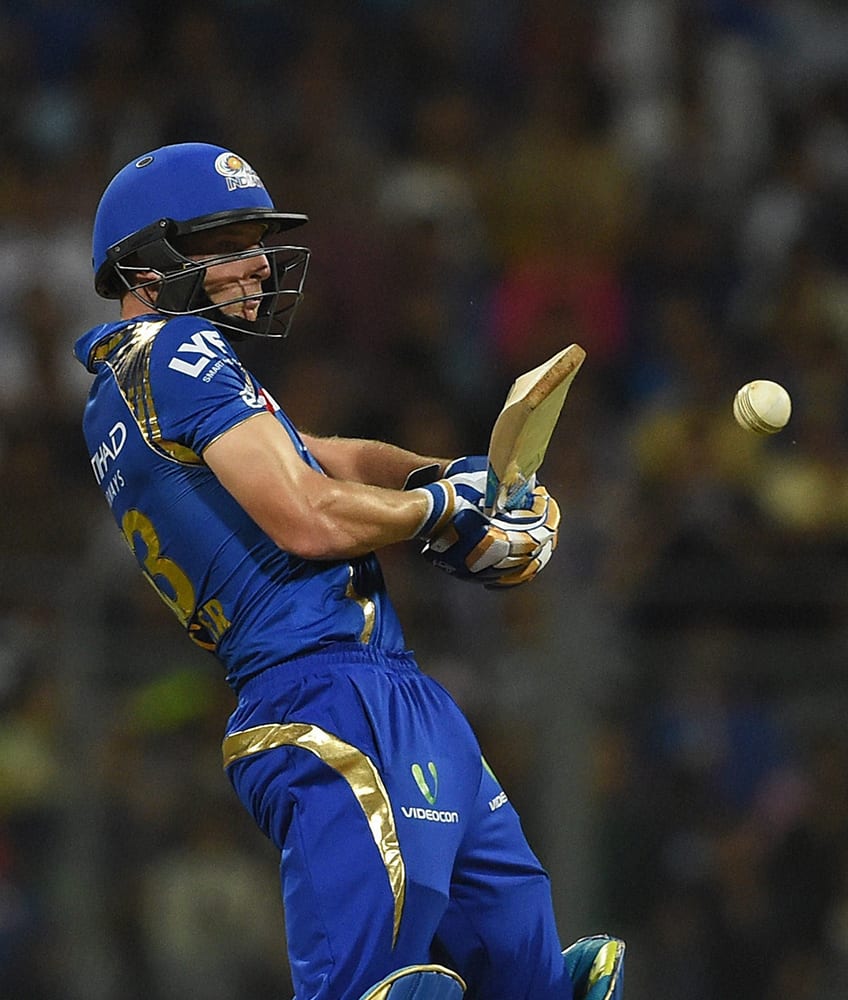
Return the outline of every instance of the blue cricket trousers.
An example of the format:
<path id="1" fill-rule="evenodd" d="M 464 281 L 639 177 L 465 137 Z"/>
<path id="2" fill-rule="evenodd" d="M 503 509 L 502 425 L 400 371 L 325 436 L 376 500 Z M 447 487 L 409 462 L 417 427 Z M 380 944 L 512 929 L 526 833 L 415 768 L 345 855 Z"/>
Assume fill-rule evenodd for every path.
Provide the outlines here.
<path id="1" fill-rule="evenodd" d="M 341 645 L 263 672 L 246 683 L 228 724 L 224 747 L 225 767 L 240 799 L 281 853 L 281 879 L 288 948 L 297 1000 L 355 1000 L 380 979 L 401 967 L 439 961 L 458 972 L 468 984 L 468 1000 L 571 1000 L 571 983 L 565 971 L 553 913 L 548 876 L 528 846 L 517 815 L 485 762 L 470 726 L 448 692 L 420 671 L 410 655 L 387 654 L 364 646 Z"/>

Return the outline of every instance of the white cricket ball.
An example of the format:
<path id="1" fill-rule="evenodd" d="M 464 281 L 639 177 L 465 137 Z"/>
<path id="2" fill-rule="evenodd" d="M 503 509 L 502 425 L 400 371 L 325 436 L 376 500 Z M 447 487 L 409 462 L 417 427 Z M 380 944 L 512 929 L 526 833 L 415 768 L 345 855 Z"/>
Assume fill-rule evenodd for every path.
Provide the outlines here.
<path id="1" fill-rule="evenodd" d="M 741 387 L 736 394 L 733 405 L 733 414 L 738 424 L 745 429 L 761 435 L 773 434 L 781 430 L 789 421 L 792 407 L 790 395 L 784 387 L 774 381 L 764 380 L 754 380 Z"/>

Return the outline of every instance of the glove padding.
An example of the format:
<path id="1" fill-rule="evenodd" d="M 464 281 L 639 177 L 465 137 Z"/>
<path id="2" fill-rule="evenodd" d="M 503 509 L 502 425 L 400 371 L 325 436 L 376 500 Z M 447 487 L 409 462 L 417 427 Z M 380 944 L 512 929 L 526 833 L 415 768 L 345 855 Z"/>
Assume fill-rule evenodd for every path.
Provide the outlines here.
<path id="1" fill-rule="evenodd" d="M 546 565 L 556 546 L 560 514 L 558 504 L 541 485 L 526 495 L 524 508 L 487 517 L 482 511 L 485 483 L 479 479 L 481 470 L 461 470 L 424 488 L 434 497 L 431 510 L 418 535 L 428 541 L 421 553 L 432 564 L 458 578 L 482 583 L 489 589 L 515 586 L 529 581 Z"/>
<path id="2" fill-rule="evenodd" d="M 444 474 L 440 476 L 440 465 L 434 463 L 414 469 L 408 474 L 402 490 L 407 491 L 429 485 L 441 478 L 449 479 L 461 495 L 483 510 L 489 473 L 487 456 L 483 455 L 458 457 L 447 465 Z M 535 474 L 528 478 L 511 499 L 509 510 L 531 506 L 532 501 L 528 498 L 536 486 Z"/>
<path id="3" fill-rule="evenodd" d="M 445 469 L 444 478 L 449 479 L 462 496 L 482 511 L 485 497 L 488 462 L 487 455 L 465 456 L 454 460 Z"/>
<path id="4" fill-rule="evenodd" d="M 446 467 L 444 477 L 452 482 L 459 493 L 482 511 L 485 507 L 489 469 L 488 456 L 466 456 L 455 460 Z M 533 503 L 532 494 L 538 484 L 534 473 L 521 486 L 510 499 L 509 510 L 531 509 Z"/>
<path id="5" fill-rule="evenodd" d="M 606 935 L 596 935 L 578 940 L 563 952 L 563 958 L 573 985 L 573 1000 L 621 1000 L 623 994 L 625 941 Z"/>
<path id="6" fill-rule="evenodd" d="M 488 461 L 486 456 L 470 456 L 457 459 L 447 465 L 443 476 L 439 476 L 440 466 L 435 464 L 420 467 L 409 473 L 403 487 L 404 491 L 423 489 L 430 495 L 431 505 L 429 514 L 416 533 L 416 537 L 426 539 L 439 532 L 458 509 L 471 505 L 483 509 Z"/>

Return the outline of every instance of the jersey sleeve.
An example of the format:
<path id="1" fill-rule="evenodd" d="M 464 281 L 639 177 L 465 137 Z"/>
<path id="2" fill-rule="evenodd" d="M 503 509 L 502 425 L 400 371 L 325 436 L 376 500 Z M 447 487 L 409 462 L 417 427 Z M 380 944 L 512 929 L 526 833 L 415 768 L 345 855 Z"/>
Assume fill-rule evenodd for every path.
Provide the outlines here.
<path id="1" fill-rule="evenodd" d="M 167 322 L 158 337 L 150 368 L 151 393 L 157 413 L 160 439 L 181 443 L 199 456 L 209 444 L 226 431 L 267 408 L 268 404 L 259 387 L 241 364 L 229 343 L 217 329 L 203 321 L 190 316 Z"/>

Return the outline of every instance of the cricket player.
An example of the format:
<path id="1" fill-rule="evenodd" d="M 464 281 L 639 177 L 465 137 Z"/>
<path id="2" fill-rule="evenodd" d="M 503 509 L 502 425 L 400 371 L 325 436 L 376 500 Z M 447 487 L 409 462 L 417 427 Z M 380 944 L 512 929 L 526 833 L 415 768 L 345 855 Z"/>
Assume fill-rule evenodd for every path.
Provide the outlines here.
<path id="1" fill-rule="evenodd" d="M 306 216 L 278 211 L 254 169 L 230 149 L 186 142 L 150 151 L 119 170 L 101 197 L 94 222 L 93 257 L 96 291 L 120 302 L 120 320 L 88 331 L 75 345 L 76 358 L 95 376 L 84 415 L 84 432 L 96 481 L 142 571 L 193 641 L 216 655 L 238 700 L 223 741 L 224 767 L 240 799 L 279 851 L 290 961 L 297 1000 L 440 1000 L 521 1000 L 612 999 L 621 989 L 624 943 L 604 936 L 583 939 L 563 954 L 556 931 L 547 875 L 525 841 L 518 817 L 484 759 L 475 736 L 451 696 L 421 671 L 408 650 L 374 552 L 390 544 L 416 539 L 433 565 L 463 579 L 502 589 L 527 583 L 545 566 L 556 544 L 560 510 L 544 488 L 534 483 L 522 509 L 489 518 L 482 513 L 486 459 L 420 456 L 386 443 L 301 434 L 269 391 L 242 364 L 232 345 L 246 336 L 284 337 L 302 293 L 310 251 L 284 242 L 287 232 L 306 223 Z"/>

